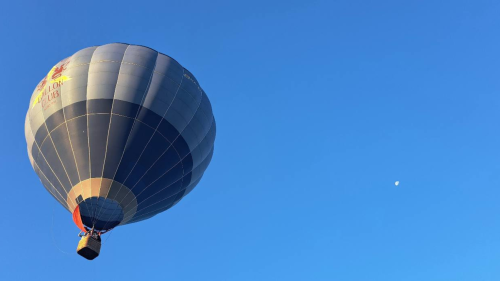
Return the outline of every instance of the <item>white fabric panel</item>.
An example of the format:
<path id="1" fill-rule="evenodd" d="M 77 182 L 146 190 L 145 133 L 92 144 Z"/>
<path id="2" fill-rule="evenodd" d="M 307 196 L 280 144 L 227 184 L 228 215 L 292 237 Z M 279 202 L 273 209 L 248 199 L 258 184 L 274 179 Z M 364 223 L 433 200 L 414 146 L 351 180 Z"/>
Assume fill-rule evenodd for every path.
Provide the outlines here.
<path id="1" fill-rule="evenodd" d="M 122 61 L 128 45 L 122 44 L 108 44 L 97 48 L 94 53 L 91 62 L 88 72 L 88 80 L 87 99 L 113 99 L 120 69 Z"/>
<path id="2" fill-rule="evenodd" d="M 115 99 L 126 101 L 138 104 L 142 104 L 148 89 L 148 86 L 152 78 L 153 71 L 155 67 L 158 53 L 150 49 L 137 46 L 129 46 L 124 56 L 118 79 L 115 95 Z"/>
<path id="3" fill-rule="evenodd" d="M 61 98 L 62 100 L 62 104 L 64 107 L 77 102 L 84 101 L 87 99 L 87 95 L 88 73 L 93 52 L 98 48 L 96 47 L 91 47 L 78 52 L 68 59 L 70 60 L 68 67 L 65 73 L 70 79 L 64 82 L 61 87 L 64 94 Z"/>

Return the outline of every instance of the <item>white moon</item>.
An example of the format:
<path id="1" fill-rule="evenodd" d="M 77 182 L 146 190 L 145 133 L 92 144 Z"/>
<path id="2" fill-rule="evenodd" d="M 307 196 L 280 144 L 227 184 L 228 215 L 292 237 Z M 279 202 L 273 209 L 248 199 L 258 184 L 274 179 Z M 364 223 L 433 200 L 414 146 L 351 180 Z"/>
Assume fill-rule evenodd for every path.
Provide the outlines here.
<path id="1" fill-rule="evenodd" d="M 395 184 L 395 186 L 398 186 L 400 182 L 398 181 L 396 181 Z"/>

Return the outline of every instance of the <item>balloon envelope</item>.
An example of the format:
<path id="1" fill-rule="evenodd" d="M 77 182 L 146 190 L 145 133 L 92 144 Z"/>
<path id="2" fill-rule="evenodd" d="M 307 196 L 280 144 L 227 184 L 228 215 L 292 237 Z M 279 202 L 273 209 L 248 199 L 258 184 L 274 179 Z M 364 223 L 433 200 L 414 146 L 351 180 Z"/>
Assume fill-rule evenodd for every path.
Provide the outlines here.
<path id="1" fill-rule="evenodd" d="M 175 205 L 197 185 L 210 162 L 213 153 L 216 129 L 210 101 L 194 76 L 173 59 L 152 49 L 141 46 L 115 43 L 81 50 L 56 64 L 37 86 L 31 98 L 25 124 L 25 132 L 30 161 L 45 188 L 69 211 L 87 227 L 105 231 L 114 227 L 147 219 Z"/>

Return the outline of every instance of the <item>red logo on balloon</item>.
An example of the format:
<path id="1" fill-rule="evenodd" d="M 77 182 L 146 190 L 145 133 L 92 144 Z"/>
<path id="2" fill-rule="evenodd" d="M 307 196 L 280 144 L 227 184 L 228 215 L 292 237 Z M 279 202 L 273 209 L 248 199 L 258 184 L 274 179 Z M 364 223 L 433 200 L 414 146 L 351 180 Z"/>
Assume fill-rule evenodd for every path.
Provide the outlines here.
<path id="1" fill-rule="evenodd" d="M 44 78 L 39 84 L 36 89 L 36 91 L 41 91 L 45 86 L 47 82 L 47 77 L 44 77 Z"/>
<path id="2" fill-rule="evenodd" d="M 68 61 L 58 66 L 60 67 L 55 67 L 54 71 L 52 75 L 51 79 L 55 79 L 60 78 L 64 70 L 66 70 L 67 64 L 68 66 L 69 61 Z"/>

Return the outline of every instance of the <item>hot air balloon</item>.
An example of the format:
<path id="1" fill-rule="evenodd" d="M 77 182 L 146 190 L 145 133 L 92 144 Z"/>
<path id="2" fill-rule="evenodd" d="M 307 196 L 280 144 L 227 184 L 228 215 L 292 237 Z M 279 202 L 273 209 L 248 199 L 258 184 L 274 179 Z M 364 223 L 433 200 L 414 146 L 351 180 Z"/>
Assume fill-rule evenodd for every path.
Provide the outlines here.
<path id="1" fill-rule="evenodd" d="M 39 83 L 32 94 L 25 122 L 25 133 L 29 158 L 32 166 L 46 190 L 71 213 L 82 237 L 76 252 L 88 259 L 94 259 L 100 252 L 100 235 L 118 226 L 138 222 L 152 217 L 174 206 L 199 183 L 212 158 L 216 131 L 216 125 L 209 99 L 192 73 L 168 56 L 147 47 L 120 43 L 85 48 L 57 63 Z"/>

